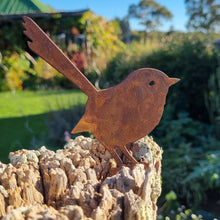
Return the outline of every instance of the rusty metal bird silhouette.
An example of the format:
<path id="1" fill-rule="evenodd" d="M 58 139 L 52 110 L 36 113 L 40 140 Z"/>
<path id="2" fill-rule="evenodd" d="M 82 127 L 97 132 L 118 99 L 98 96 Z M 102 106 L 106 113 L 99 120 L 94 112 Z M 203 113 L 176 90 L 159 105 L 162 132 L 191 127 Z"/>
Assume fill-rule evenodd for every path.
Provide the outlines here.
<path id="1" fill-rule="evenodd" d="M 158 124 L 162 116 L 167 94 L 169 87 L 180 80 L 176 78 L 170 78 L 164 73 L 156 69 L 148 68 L 139 69 L 129 74 L 127 78 L 119 84 L 110 88 L 101 90 L 97 90 L 91 83 L 69 59 L 64 54 L 46 34 L 41 29 L 30 17 L 24 17 L 24 24 L 25 29 L 24 34 L 31 40 L 28 43 L 29 48 L 41 57 L 76 85 L 82 91 L 88 96 L 85 113 L 71 133 L 77 133 L 87 131 L 92 131 L 98 141 L 103 144 L 106 149 L 112 154 L 119 168 L 124 164 L 115 149 L 117 147 L 121 150 L 124 155 L 131 161 L 132 167 L 139 162 L 131 154 L 126 147 L 127 144 L 134 142 L 150 133 Z"/>

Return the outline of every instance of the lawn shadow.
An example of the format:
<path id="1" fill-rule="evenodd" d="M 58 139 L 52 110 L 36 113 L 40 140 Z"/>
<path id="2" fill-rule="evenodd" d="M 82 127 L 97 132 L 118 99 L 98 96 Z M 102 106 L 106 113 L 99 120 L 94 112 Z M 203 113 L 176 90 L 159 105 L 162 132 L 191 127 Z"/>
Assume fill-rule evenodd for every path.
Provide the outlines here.
<path id="1" fill-rule="evenodd" d="M 35 146 L 31 146 L 31 142 L 38 139 L 40 140 L 42 137 L 47 135 L 48 131 L 45 122 L 48 116 L 48 113 L 44 113 L 46 114 L 33 115 L 21 117 L 7 118 L 1 118 L 0 121 L 0 149 L 1 153 L 0 154 L 0 161 L 5 162 L 9 162 L 9 161 L 8 157 L 10 152 L 25 148 L 25 149 L 29 149 Z"/>
<path id="2" fill-rule="evenodd" d="M 0 161 L 5 163 L 9 161 L 8 157 L 10 152 L 16 151 L 20 149 L 38 149 L 42 146 L 45 146 L 50 149 L 53 150 L 64 147 L 65 141 L 65 133 L 70 133 L 73 128 L 82 116 L 85 110 L 85 105 L 83 104 L 73 105 L 70 109 L 64 109 L 57 111 L 49 111 L 51 112 L 36 115 L 32 115 L 20 117 L 6 118 L 0 118 Z M 89 133 L 83 133 L 84 136 L 89 136 Z M 72 138 L 81 134 L 77 134 L 75 135 L 71 135 Z"/>

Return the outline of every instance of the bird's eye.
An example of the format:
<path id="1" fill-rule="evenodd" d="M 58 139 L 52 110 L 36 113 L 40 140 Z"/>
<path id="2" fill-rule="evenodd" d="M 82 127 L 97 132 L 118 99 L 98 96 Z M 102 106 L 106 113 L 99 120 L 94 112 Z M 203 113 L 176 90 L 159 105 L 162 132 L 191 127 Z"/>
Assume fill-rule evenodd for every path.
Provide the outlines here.
<path id="1" fill-rule="evenodd" d="M 154 82 L 153 80 L 149 82 L 149 85 L 152 86 L 155 84 L 155 80 Z"/>

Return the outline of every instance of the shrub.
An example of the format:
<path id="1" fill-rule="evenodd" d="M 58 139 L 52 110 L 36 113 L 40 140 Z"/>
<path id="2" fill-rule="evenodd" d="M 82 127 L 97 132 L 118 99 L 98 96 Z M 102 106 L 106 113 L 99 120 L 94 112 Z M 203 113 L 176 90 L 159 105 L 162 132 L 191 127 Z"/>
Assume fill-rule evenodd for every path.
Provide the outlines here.
<path id="1" fill-rule="evenodd" d="M 129 73 L 138 68 L 149 67 L 160 69 L 171 77 L 178 77 L 182 79 L 175 87 L 175 89 L 171 88 L 172 92 L 168 96 L 167 103 L 171 103 L 176 107 L 176 112 L 180 112 L 182 110 L 189 112 L 190 116 L 196 119 L 208 122 L 208 115 L 204 100 L 204 94 L 208 89 L 207 82 L 211 73 L 215 72 L 218 64 L 216 54 L 211 49 L 210 44 L 204 39 L 199 39 L 196 37 L 191 37 L 185 36 L 178 39 L 174 39 L 162 47 L 155 50 L 151 53 L 136 48 L 136 52 L 133 48 L 117 55 L 111 62 L 109 62 L 101 80 L 102 84 L 102 87 L 106 87 L 114 85 L 122 81 Z M 133 46 L 137 48 L 137 45 Z"/>
<path id="2" fill-rule="evenodd" d="M 206 94 L 205 92 L 205 103 L 209 114 L 209 118 L 211 122 L 215 127 L 215 132 L 216 136 L 220 141 L 220 52 L 219 54 L 219 65 L 215 72 L 211 74 L 209 79 L 208 81 L 208 85 L 209 89 L 208 90 Z"/>
<path id="3" fill-rule="evenodd" d="M 39 56 L 37 59 L 33 59 L 30 55 L 29 58 L 31 60 L 32 64 L 32 72 L 35 74 L 29 74 L 27 78 L 25 79 L 23 83 L 23 87 L 26 89 L 36 89 L 53 88 L 56 86 L 61 87 L 67 85 L 71 85 L 72 83 L 66 79 L 66 78 L 50 65 L 41 58 Z"/>
<path id="4" fill-rule="evenodd" d="M 80 20 L 81 25 L 84 30 L 87 37 L 87 47 L 88 47 L 87 51 L 89 56 L 86 71 L 88 74 L 88 76 L 93 82 L 97 80 L 96 85 L 98 88 L 98 82 L 101 76 L 101 72 L 106 66 L 107 62 L 114 57 L 117 53 L 125 48 L 125 44 L 119 39 L 118 35 L 120 34 L 120 29 L 118 21 L 111 21 L 107 22 L 103 17 L 100 17 L 89 11 L 84 14 Z"/>
<path id="5" fill-rule="evenodd" d="M 35 59 L 27 53 L 22 52 L 18 53 L 14 52 L 15 53 L 6 53 L 2 60 L 0 63 L 0 91 L 21 89 L 33 89 L 52 88 L 57 87 L 70 88 L 74 88 L 73 82 L 71 82 L 42 59 L 40 57 Z"/>
<path id="6" fill-rule="evenodd" d="M 173 43 L 169 44 L 167 48 L 159 51 L 151 55 L 146 58 L 146 63 L 149 63 L 149 67 L 154 67 L 160 69 L 172 77 L 177 77 L 181 78 L 181 82 L 172 91 L 168 97 L 167 103 L 170 103 L 176 107 L 176 112 L 180 112 L 182 110 L 189 112 L 191 117 L 208 123 L 208 116 L 204 100 L 204 94 L 208 89 L 207 82 L 211 73 L 216 70 L 217 64 L 217 58 L 215 53 L 211 52 L 205 41 L 200 40 L 196 38 L 185 38 L 182 42 L 177 44 Z"/>
<path id="7" fill-rule="evenodd" d="M 13 53 L 9 56 L 4 56 L 2 61 L 3 65 L 8 69 L 0 69 L 1 75 L 3 79 L 0 90 L 10 90 L 23 89 L 23 81 L 28 78 L 28 73 L 35 73 L 31 70 L 30 66 L 30 62 L 25 58 L 25 54 L 23 53 L 19 54 L 17 53 Z"/>
<path id="8" fill-rule="evenodd" d="M 218 190 L 220 187 L 218 175 L 220 171 L 218 161 L 214 160 L 218 155 L 217 149 L 220 144 L 214 137 L 213 133 L 214 129 L 212 125 L 206 123 L 209 119 L 204 99 L 204 95 L 208 90 L 208 80 L 213 72 L 215 72 L 218 65 L 216 53 L 210 43 L 212 38 L 201 36 L 186 35 L 173 38 L 169 37 L 163 40 L 161 44 L 148 52 L 146 45 L 141 48 L 136 44 L 131 45 L 130 48 L 120 53 L 113 59 L 109 62 L 101 80 L 103 88 L 118 84 L 131 72 L 136 69 L 146 67 L 150 67 L 159 69 L 166 73 L 171 77 L 176 77 L 181 78 L 181 80 L 172 90 L 167 97 L 167 104 L 161 121 L 159 125 L 152 134 L 160 145 L 164 148 L 163 171 L 162 175 L 163 183 L 163 193 L 165 194 L 174 189 L 181 202 L 190 206 L 201 206 L 205 201 L 210 190 Z"/>
<path id="9" fill-rule="evenodd" d="M 164 148 L 163 165 L 163 171 L 162 175 L 163 183 L 163 190 L 165 194 L 172 190 L 176 192 L 178 198 L 182 200 L 182 203 L 190 205 L 190 207 L 198 207 L 206 201 L 207 197 L 206 193 L 210 190 L 215 189 L 215 190 L 220 188 L 219 174 L 220 172 L 220 164 L 218 159 L 219 151 L 217 150 L 220 142 L 213 138 L 213 127 L 211 126 L 195 120 L 189 117 L 188 113 L 184 112 L 177 114 L 177 119 L 173 119 L 174 109 L 171 107 L 167 107 L 159 126 L 154 130 L 153 135 L 158 143 Z"/>

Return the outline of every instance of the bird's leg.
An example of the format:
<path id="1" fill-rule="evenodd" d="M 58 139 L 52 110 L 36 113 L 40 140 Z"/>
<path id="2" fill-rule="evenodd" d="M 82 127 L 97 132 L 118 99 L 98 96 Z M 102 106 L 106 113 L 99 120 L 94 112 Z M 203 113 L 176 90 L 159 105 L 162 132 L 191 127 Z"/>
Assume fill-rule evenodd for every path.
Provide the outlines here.
<path id="1" fill-rule="evenodd" d="M 139 163 L 144 164 L 145 169 L 147 169 L 149 165 L 147 162 L 138 162 L 131 154 L 128 150 L 126 146 L 124 145 L 125 146 L 120 146 L 119 148 L 127 158 L 131 161 L 132 165 L 132 169 L 134 166 L 135 165 Z"/>
<path id="2" fill-rule="evenodd" d="M 121 167 L 123 164 L 122 160 L 121 159 L 117 153 L 114 148 L 107 148 L 116 161 L 117 165 L 117 166 L 121 168 Z"/>
<path id="3" fill-rule="evenodd" d="M 101 143 L 111 154 L 116 161 L 118 167 L 120 167 L 124 164 L 123 163 L 121 159 L 115 150 L 114 147 L 110 146 L 107 145 L 101 142 Z"/>
<path id="4" fill-rule="evenodd" d="M 126 146 L 120 146 L 119 148 L 127 158 L 131 161 L 132 165 L 132 167 L 136 164 L 138 164 L 138 162 L 130 153 L 127 149 Z"/>
<path id="5" fill-rule="evenodd" d="M 115 168 L 111 168 L 109 172 L 110 172 L 111 175 L 115 175 L 121 168 L 123 164 L 122 160 L 121 159 L 115 150 L 114 147 L 110 147 L 106 145 L 103 144 L 104 147 L 105 145 L 105 147 L 111 154 L 115 160 L 117 164 L 117 167 Z"/>

